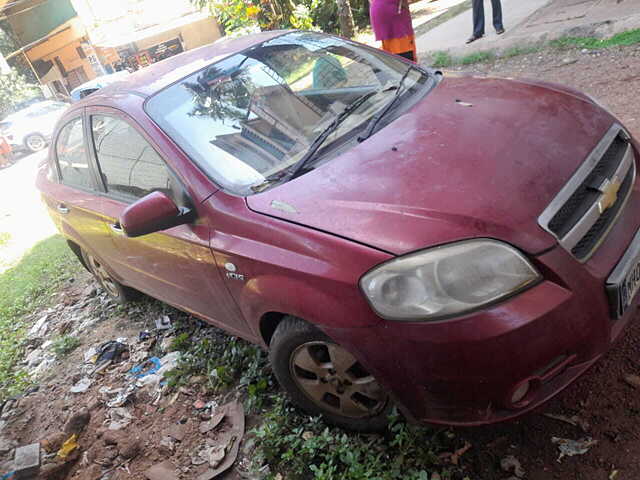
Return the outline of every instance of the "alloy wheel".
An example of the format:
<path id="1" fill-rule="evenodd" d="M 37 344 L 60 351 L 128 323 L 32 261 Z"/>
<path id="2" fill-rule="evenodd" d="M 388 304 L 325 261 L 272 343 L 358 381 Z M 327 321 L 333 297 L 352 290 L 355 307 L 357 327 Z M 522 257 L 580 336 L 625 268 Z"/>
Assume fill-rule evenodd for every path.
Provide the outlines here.
<path id="1" fill-rule="evenodd" d="M 385 408 L 388 401 L 388 395 L 380 386 L 373 376 L 369 374 L 351 354 L 337 344 L 321 341 L 313 341 L 301 345 L 295 349 L 290 358 L 290 369 L 291 375 L 299 388 L 312 401 L 321 408 L 349 418 L 361 418 L 375 415 Z"/>
<path id="2" fill-rule="evenodd" d="M 91 255 L 87 254 L 86 256 L 91 270 L 101 286 L 102 286 L 107 293 L 114 297 L 119 297 L 120 293 L 118 289 L 116 281 L 113 279 L 107 271 L 97 259 Z"/>
<path id="3" fill-rule="evenodd" d="M 45 140 L 42 136 L 38 135 L 31 135 L 26 140 L 26 145 L 32 152 L 36 152 L 40 151 L 45 148 L 46 144 Z"/>

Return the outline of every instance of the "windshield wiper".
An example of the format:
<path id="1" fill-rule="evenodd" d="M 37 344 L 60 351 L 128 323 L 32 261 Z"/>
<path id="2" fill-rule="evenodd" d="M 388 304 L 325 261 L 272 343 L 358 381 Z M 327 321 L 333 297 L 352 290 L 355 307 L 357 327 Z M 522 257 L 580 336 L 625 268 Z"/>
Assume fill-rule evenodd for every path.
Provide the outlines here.
<path id="1" fill-rule="evenodd" d="M 419 71 L 414 65 L 410 65 L 397 85 L 395 94 L 393 99 L 379 112 L 372 118 L 363 135 L 359 136 L 357 140 L 361 143 L 367 139 L 372 135 L 381 119 L 386 115 L 397 102 L 404 90 L 404 83 L 410 72 L 413 70 Z"/>
<path id="2" fill-rule="evenodd" d="M 289 179 L 294 179 L 302 172 L 306 164 L 313 158 L 315 154 L 326 140 L 339 126 L 346 118 L 363 104 L 367 100 L 378 93 L 374 91 L 363 95 L 344 108 L 324 130 L 316 137 L 303 156 L 294 164 L 290 174 L 288 176 Z"/>

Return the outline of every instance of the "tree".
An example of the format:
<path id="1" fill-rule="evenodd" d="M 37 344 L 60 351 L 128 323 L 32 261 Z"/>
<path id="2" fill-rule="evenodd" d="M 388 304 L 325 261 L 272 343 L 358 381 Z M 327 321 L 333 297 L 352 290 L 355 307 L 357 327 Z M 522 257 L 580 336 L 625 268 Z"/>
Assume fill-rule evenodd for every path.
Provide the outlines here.
<path id="1" fill-rule="evenodd" d="M 338 14 L 340 23 L 340 27 L 342 35 L 348 38 L 353 38 L 355 35 L 355 26 L 350 0 L 336 0 L 338 5 Z"/>
<path id="2" fill-rule="evenodd" d="M 14 71 L 8 74 L 0 75 L 0 119 L 18 109 L 21 104 L 27 100 L 42 95 L 38 86 L 29 83 L 25 78 Z"/>

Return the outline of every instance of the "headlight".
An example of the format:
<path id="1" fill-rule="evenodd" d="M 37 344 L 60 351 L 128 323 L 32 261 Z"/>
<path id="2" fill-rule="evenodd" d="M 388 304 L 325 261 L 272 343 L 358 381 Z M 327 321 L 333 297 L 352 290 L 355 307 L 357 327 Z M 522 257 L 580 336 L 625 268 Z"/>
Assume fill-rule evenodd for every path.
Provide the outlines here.
<path id="1" fill-rule="evenodd" d="M 361 288 L 375 310 L 382 317 L 394 320 L 438 320 L 448 316 L 459 315 L 479 308 L 514 294 L 534 284 L 541 278 L 539 273 L 521 253 L 509 245 L 494 240 L 480 239 L 459 242 L 407 255 L 378 266 L 363 276 L 360 282 Z"/>

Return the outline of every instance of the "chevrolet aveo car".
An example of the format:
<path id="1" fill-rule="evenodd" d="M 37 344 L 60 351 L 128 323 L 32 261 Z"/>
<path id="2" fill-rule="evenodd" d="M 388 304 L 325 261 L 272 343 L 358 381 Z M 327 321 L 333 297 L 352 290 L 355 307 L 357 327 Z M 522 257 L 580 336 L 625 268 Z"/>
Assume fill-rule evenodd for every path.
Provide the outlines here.
<path id="1" fill-rule="evenodd" d="M 636 180 L 638 145 L 615 117 L 585 94 L 550 83 L 443 74 L 359 44 L 331 36 L 307 32 L 271 32 L 216 43 L 160 62 L 73 105 L 58 124 L 48 162 L 40 168 L 38 185 L 55 222 L 73 250 L 106 291 L 119 301 L 141 291 L 268 349 L 277 380 L 297 404 L 339 426 L 364 431 L 383 427 L 392 404 L 412 420 L 473 426 L 512 418 L 537 406 L 565 388 L 605 353 L 635 314 L 640 276 L 640 194 Z"/>

